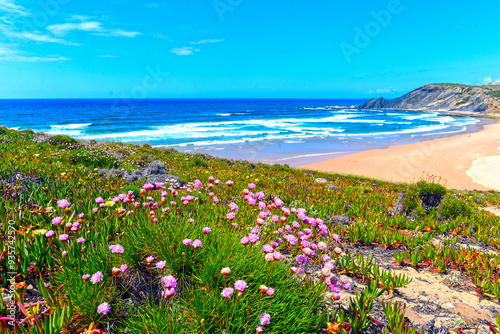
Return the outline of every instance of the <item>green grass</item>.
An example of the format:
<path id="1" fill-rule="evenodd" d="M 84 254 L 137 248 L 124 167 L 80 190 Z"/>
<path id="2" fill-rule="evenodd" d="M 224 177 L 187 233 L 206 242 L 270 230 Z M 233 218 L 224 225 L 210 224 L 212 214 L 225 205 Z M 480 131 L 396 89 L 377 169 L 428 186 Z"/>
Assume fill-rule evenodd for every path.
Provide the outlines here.
<path id="1" fill-rule="evenodd" d="M 431 262 L 430 268 L 443 272 L 448 268 L 459 268 L 482 294 L 500 298 L 500 276 L 495 269 L 500 259 L 485 253 L 474 254 L 451 247 L 436 248 L 428 243 L 430 239 L 446 234 L 483 243 L 497 250 L 500 246 L 500 218 L 478 209 L 479 205 L 500 205 L 500 195 L 496 192 L 447 191 L 435 177 L 429 177 L 412 185 L 393 183 L 355 176 L 308 171 L 277 165 L 256 164 L 182 153 L 172 150 L 124 144 L 65 140 L 76 148 L 71 150 L 61 142 L 53 146 L 54 138 L 32 132 L 19 132 L 6 129 L 0 133 L 0 179 L 7 179 L 17 172 L 31 177 L 44 176 L 41 186 L 30 186 L 22 192 L 18 186 L 1 185 L 0 217 L 1 251 L 8 252 L 9 246 L 15 250 L 15 262 L 9 263 L 7 255 L 0 257 L 2 273 L 18 272 L 16 302 L 27 307 L 23 319 L 34 313 L 41 326 L 53 326 L 56 317 L 68 332 L 81 332 L 82 328 L 111 329 L 113 333 L 143 333 L 146 327 L 150 333 L 253 333 L 260 324 L 260 316 L 265 313 L 271 316 L 270 324 L 263 325 L 264 333 L 317 333 L 337 323 L 361 330 L 369 325 L 374 297 L 410 283 L 403 277 L 395 277 L 379 268 L 376 262 L 364 263 L 359 256 L 339 255 L 334 249 L 367 245 L 371 247 L 395 248 L 395 262 L 419 267 L 423 260 Z M 188 182 L 201 181 L 203 188 L 149 191 L 142 189 L 142 183 L 127 184 L 123 179 L 102 177 L 93 169 L 102 166 L 130 169 L 146 166 L 153 157 L 164 163 L 170 173 Z M 344 309 L 339 302 L 332 299 L 332 292 L 344 299 L 347 286 L 336 279 L 345 274 L 352 280 L 369 276 L 375 283 L 366 289 L 361 289 L 350 303 L 356 312 Z M 21 282 L 42 287 L 47 283 L 54 295 L 45 298 L 49 307 L 39 310 L 25 298 L 26 288 Z M 408 190 L 407 207 L 416 212 L 416 216 L 391 214 L 399 194 Z M 163 299 L 161 278 L 171 274 L 177 281 L 174 297 Z M 229 300 L 221 295 L 224 288 L 235 288 L 237 279 L 245 281 L 248 286 L 240 295 L 236 290 Z M 317 274 L 328 262 L 337 264 L 329 275 L 334 285 L 328 286 Z M 348 214 L 353 225 L 331 224 L 329 216 Z M 259 237 L 256 243 L 242 244 L 241 239 L 248 236 L 259 227 Z M 86 274 L 92 275 L 99 271 L 103 280 L 94 284 L 81 278 Z M 446 198 L 442 204 L 430 209 L 423 204 L 442 198 Z M 198 240 L 204 245 L 198 248 L 184 244 L 185 239 Z M 109 314 L 99 314 L 97 308 L 104 303 L 110 304 Z M 274 249 L 276 258 L 268 256 L 260 249 L 265 245 Z M 124 253 L 112 253 L 108 247 L 119 244 L 124 247 Z M 258 290 L 262 284 L 276 291 L 271 296 Z M 0 278 L 1 287 L 9 288 L 8 275 L 3 274 Z M 27 320 L 22 327 L 35 332 L 38 327 Z M 71 204 L 66 210 L 56 202 L 64 198 Z M 0 315 L 8 315 L 7 305 L 1 302 Z M 230 276 L 222 276 L 221 268 L 231 268 Z M 341 191 L 328 189 L 329 183 L 341 187 Z M 315 182 L 318 177 L 328 179 L 328 183 Z M 256 200 L 255 206 L 248 198 L 250 192 Z M 313 245 L 299 243 L 301 236 Z M 52 224 L 56 217 L 62 218 L 61 224 Z M 69 241 L 60 241 L 60 236 L 66 234 Z M 16 239 L 9 244 L 9 236 L 14 233 Z M 47 237 L 47 231 L 54 231 L 54 237 Z M 117 269 L 124 265 L 128 268 L 123 272 Z M 232 212 L 235 216 L 232 221 L 227 216 Z M 211 177 L 221 181 L 216 186 Z M 103 198 L 102 207 L 95 201 Z"/>
<path id="2" fill-rule="evenodd" d="M 456 107 L 457 106 L 465 104 L 470 100 L 472 96 L 468 96 L 464 98 L 460 101 L 461 102 L 456 103 Z"/>

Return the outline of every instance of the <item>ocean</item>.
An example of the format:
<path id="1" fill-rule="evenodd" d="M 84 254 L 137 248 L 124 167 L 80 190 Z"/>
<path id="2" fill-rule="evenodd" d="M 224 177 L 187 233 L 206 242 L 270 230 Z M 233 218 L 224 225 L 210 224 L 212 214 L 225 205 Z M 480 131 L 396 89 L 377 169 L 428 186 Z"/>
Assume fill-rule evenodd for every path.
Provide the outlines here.
<path id="1" fill-rule="evenodd" d="M 101 99 L 27 99 L 23 100 L 0 100 L 0 123 L 14 129 L 31 129 L 55 135 L 60 134 L 68 135 L 78 139 L 113 141 L 136 144 L 147 143 L 153 146 L 168 147 L 191 153 L 207 153 L 221 157 L 273 163 L 285 163 L 296 166 L 362 150 L 386 147 L 390 145 L 413 142 L 468 131 L 485 122 L 476 118 L 431 112 L 359 110 L 352 108 L 367 100 L 355 99 L 148 99 L 140 101 Z"/>

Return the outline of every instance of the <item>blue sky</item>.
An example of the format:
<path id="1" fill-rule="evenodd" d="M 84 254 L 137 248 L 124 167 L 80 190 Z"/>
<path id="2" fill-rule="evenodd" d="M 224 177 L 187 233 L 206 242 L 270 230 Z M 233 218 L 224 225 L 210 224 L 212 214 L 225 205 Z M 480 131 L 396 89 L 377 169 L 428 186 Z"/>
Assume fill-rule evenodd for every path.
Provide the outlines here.
<path id="1" fill-rule="evenodd" d="M 491 0 L 464 1 L 366 0 L 351 1 L 323 0 L 302 1 L 224 0 L 195 1 L 191 0 L 153 1 L 119 0 L 104 1 L 90 0 L 0 0 L 0 98 L 141 98 L 178 97 L 265 97 L 343 98 L 396 97 L 426 83 L 445 82 L 480 84 L 500 80 L 500 28 L 498 21 L 500 2 Z"/>

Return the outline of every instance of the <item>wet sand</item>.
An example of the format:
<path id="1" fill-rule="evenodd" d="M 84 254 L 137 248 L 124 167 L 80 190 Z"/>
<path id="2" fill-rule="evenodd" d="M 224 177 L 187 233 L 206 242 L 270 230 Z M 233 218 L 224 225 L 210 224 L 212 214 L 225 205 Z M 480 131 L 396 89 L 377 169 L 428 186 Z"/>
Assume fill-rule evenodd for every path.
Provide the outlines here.
<path id="1" fill-rule="evenodd" d="M 495 190 L 500 191 L 500 122 L 493 123 L 485 125 L 482 129 L 476 132 L 429 140 L 416 143 L 392 146 L 384 149 L 378 149 L 363 151 L 301 166 L 300 168 L 339 173 L 359 175 L 395 182 L 412 182 L 421 178 L 425 172 L 446 179 L 446 187 L 460 189 Z"/>

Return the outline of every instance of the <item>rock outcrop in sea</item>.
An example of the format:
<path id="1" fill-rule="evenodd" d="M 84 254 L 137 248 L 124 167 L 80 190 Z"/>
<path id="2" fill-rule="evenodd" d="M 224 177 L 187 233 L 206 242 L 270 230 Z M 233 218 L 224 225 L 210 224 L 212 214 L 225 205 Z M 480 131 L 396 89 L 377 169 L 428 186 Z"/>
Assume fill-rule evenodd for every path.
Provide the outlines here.
<path id="1" fill-rule="evenodd" d="M 401 97 L 392 100 L 388 100 L 382 97 L 377 99 L 374 98 L 359 106 L 358 109 L 380 109 L 403 110 L 430 111 L 450 111 L 473 112 L 484 114 L 500 114 L 500 83 L 486 84 L 488 85 L 475 86 L 456 84 L 431 84 L 423 86 Z"/>

